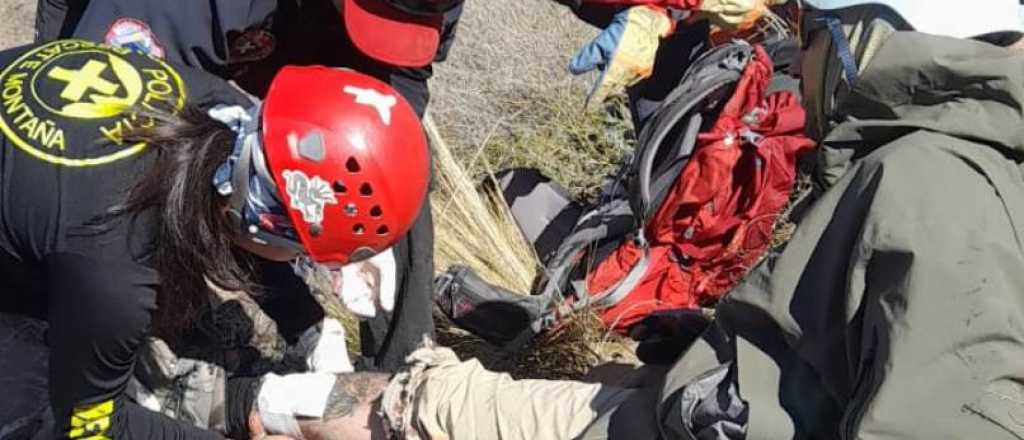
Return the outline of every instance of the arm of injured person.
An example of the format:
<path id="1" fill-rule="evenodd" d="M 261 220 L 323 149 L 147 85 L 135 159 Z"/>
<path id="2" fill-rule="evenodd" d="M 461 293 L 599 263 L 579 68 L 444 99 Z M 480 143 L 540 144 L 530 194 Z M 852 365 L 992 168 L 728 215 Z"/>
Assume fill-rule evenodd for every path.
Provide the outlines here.
<path id="1" fill-rule="evenodd" d="M 360 372 L 340 374 L 305 373 L 283 376 L 267 375 L 261 384 L 256 403 L 249 419 L 251 439 L 375 439 L 385 439 L 384 423 L 376 410 L 380 397 L 390 380 L 390 375 L 383 373 Z"/>
<path id="2" fill-rule="evenodd" d="M 376 373 L 355 373 L 336 375 L 299 374 L 281 377 L 269 376 L 263 381 L 251 426 L 253 437 L 266 439 L 265 434 L 301 439 L 377 439 L 400 438 L 415 440 L 502 438 L 561 439 L 578 437 L 604 415 L 613 411 L 634 394 L 635 390 L 571 381 L 515 380 L 506 374 L 488 371 L 476 360 L 461 362 L 450 349 L 430 347 L 419 350 L 410 356 L 408 367 L 393 376 Z"/>

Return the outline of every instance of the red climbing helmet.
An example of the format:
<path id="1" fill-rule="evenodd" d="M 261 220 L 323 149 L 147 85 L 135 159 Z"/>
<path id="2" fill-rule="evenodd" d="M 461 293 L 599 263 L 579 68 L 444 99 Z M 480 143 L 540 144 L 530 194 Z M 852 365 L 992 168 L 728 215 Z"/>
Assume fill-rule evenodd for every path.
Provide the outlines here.
<path id="1" fill-rule="evenodd" d="M 263 106 L 262 123 L 262 142 L 269 171 L 277 187 L 277 191 L 298 236 L 308 255 L 316 262 L 345 264 L 367 258 L 394 245 L 412 226 L 427 195 L 429 175 L 429 154 L 427 142 L 419 119 L 411 106 L 389 85 L 355 71 L 318 67 L 285 67 L 273 80 Z"/>

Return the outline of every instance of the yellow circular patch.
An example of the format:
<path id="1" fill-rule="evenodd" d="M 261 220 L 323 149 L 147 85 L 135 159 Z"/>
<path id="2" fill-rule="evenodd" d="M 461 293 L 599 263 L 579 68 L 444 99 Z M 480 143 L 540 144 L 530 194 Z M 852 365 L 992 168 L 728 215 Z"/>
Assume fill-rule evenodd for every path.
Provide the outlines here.
<path id="1" fill-rule="evenodd" d="M 102 165 L 129 157 L 145 149 L 144 143 L 127 144 L 124 137 L 133 130 L 152 126 L 153 120 L 141 114 L 147 111 L 179 111 L 184 107 L 186 96 L 185 87 L 178 73 L 164 62 L 129 50 L 81 40 L 61 40 L 34 48 L 4 68 L 0 75 L 0 130 L 10 142 L 33 157 L 56 165 L 78 167 Z"/>

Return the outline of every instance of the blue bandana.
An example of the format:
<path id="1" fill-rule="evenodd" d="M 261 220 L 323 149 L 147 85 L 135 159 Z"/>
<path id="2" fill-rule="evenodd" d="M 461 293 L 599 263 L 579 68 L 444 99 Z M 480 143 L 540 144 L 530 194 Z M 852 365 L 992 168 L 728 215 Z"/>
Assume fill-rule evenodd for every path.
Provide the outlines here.
<path id="1" fill-rule="evenodd" d="M 231 154 L 215 171 L 212 184 L 220 195 L 227 197 L 234 193 L 232 181 L 236 165 L 247 143 L 251 143 L 250 153 L 249 188 L 239 212 L 243 226 L 258 239 L 259 231 L 290 241 L 298 246 L 299 239 L 286 209 L 277 192 L 276 185 L 268 169 L 260 141 L 259 124 L 262 105 L 257 104 L 246 110 L 238 106 L 216 106 L 209 111 L 209 115 L 214 119 L 225 124 L 236 133 L 236 140 Z"/>

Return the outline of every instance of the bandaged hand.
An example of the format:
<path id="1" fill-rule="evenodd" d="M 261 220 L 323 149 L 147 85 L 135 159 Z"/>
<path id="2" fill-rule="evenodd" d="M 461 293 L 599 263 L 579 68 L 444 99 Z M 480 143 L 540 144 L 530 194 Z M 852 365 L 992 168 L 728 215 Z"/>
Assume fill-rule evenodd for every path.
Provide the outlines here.
<path id="1" fill-rule="evenodd" d="M 390 378 L 389 374 L 362 372 L 336 375 L 319 373 L 292 374 L 284 376 L 269 373 L 263 377 L 248 423 L 251 438 L 263 440 L 275 439 L 316 440 L 352 440 L 378 438 L 372 435 L 383 431 L 383 423 L 373 412 L 373 405 L 387 385 Z"/>
<path id="2" fill-rule="evenodd" d="M 664 9 L 646 6 L 637 6 L 625 10 L 617 14 L 610 25 L 593 40 L 579 50 L 571 60 L 569 69 L 572 74 L 579 75 L 599 68 L 601 73 L 587 99 L 587 105 L 593 102 L 600 104 L 609 96 L 637 83 L 651 76 L 661 39 L 673 31 L 673 22 Z"/>

